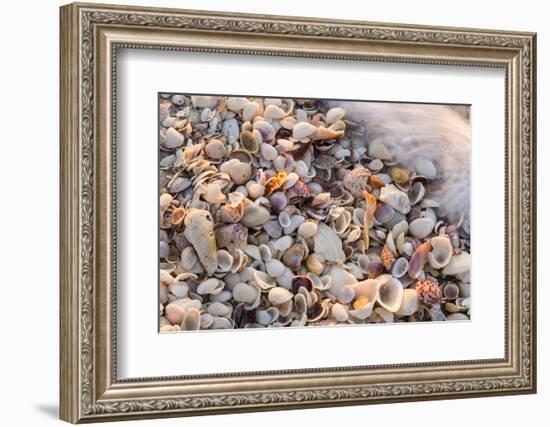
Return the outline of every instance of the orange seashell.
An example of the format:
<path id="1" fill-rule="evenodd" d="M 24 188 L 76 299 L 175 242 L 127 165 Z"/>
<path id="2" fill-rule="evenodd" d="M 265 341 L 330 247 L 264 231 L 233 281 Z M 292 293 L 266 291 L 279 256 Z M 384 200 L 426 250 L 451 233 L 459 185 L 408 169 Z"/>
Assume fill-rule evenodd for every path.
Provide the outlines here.
<path id="1" fill-rule="evenodd" d="M 184 208 L 180 207 L 177 207 L 172 213 L 171 218 L 171 222 L 173 225 L 177 225 L 181 224 L 185 216 L 186 212 Z"/>
<path id="2" fill-rule="evenodd" d="M 276 175 L 268 180 L 265 185 L 265 194 L 269 196 L 272 193 L 278 189 L 282 187 L 282 186 L 285 182 L 288 176 L 286 172 L 284 171 L 279 171 Z"/>
<path id="3" fill-rule="evenodd" d="M 358 310 L 364 307 L 369 303 L 369 299 L 368 298 L 364 296 L 361 296 L 355 300 L 353 304 L 353 308 L 356 310 Z"/>
<path id="4" fill-rule="evenodd" d="M 395 260 L 394 256 L 390 249 L 385 245 L 382 250 L 380 257 L 383 264 L 386 269 L 386 270 L 390 270 Z"/>
<path id="5" fill-rule="evenodd" d="M 385 184 L 383 180 L 379 177 L 375 175 L 373 175 L 369 177 L 369 185 L 374 188 L 381 188 L 385 186 Z"/>

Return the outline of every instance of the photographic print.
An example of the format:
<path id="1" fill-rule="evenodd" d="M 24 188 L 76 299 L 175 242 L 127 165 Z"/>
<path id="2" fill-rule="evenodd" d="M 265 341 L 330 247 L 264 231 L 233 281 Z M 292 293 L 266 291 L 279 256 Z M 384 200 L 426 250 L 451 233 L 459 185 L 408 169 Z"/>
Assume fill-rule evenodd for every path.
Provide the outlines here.
<path id="1" fill-rule="evenodd" d="M 347 101 L 339 100 L 203 95 L 165 93 L 159 94 L 159 189 L 160 193 L 159 262 L 160 332 L 255 328 L 349 325 L 402 322 L 470 320 L 470 107 L 465 105 Z"/>

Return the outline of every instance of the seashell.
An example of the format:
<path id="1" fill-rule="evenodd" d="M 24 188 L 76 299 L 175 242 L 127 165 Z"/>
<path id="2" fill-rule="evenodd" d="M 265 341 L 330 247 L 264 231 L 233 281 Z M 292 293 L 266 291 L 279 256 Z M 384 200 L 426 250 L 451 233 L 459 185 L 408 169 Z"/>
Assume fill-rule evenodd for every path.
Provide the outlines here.
<path id="1" fill-rule="evenodd" d="M 191 270 L 197 261 L 198 259 L 195 251 L 193 247 L 189 246 L 183 249 L 181 253 L 181 261 L 182 267 L 186 270 Z"/>
<path id="2" fill-rule="evenodd" d="M 454 300 L 459 297 L 460 292 L 460 288 L 454 283 L 447 283 L 443 288 L 443 289 L 442 293 L 444 298 L 450 300 Z"/>
<path id="3" fill-rule="evenodd" d="M 410 316 L 417 312 L 420 306 L 420 302 L 416 290 L 408 288 L 403 290 L 403 296 L 401 304 L 399 308 L 396 313 L 396 315 L 401 316 Z"/>
<path id="4" fill-rule="evenodd" d="M 226 198 L 225 194 L 221 190 L 220 186 L 214 183 L 210 183 L 203 187 L 205 192 L 202 194 L 202 198 L 211 204 L 219 204 L 225 202 Z"/>
<path id="5" fill-rule="evenodd" d="M 191 101 L 194 108 L 214 108 L 218 102 L 218 98 L 213 96 L 191 96 Z"/>
<path id="6" fill-rule="evenodd" d="M 214 320 L 210 328 L 215 330 L 218 329 L 231 329 L 235 326 L 234 325 L 231 320 L 225 317 L 214 317 Z"/>
<path id="7" fill-rule="evenodd" d="M 252 132 L 245 130 L 241 132 L 240 137 L 240 145 L 246 150 L 251 153 L 257 153 L 259 149 L 260 145 L 260 144 L 257 140 Z"/>
<path id="8" fill-rule="evenodd" d="M 425 189 L 424 185 L 420 182 L 418 181 L 413 184 L 411 188 L 409 196 L 411 203 L 411 205 L 415 205 L 422 201 L 423 198 L 425 193 Z"/>
<path id="9" fill-rule="evenodd" d="M 404 220 L 395 224 L 392 229 L 392 235 L 397 236 L 401 234 L 407 234 L 409 229 L 409 225 L 406 220 Z"/>
<path id="10" fill-rule="evenodd" d="M 225 302 L 229 302 L 232 298 L 232 292 L 229 290 L 224 290 L 218 294 L 209 296 L 210 301 L 215 301 L 224 303 Z"/>
<path id="11" fill-rule="evenodd" d="M 224 143 L 217 139 L 211 139 L 206 145 L 204 149 L 206 154 L 211 158 L 217 160 L 223 158 L 227 154 L 227 150 Z"/>
<path id="12" fill-rule="evenodd" d="M 409 172 L 404 169 L 397 167 L 394 166 L 389 169 L 389 174 L 392 180 L 397 183 L 400 184 L 404 184 L 408 182 L 410 177 L 409 176 Z"/>
<path id="13" fill-rule="evenodd" d="M 276 259 L 270 259 L 265 262 L 265 266 L 266 272 L 270 277 L 276 278 L 280 277 L 285 271 L 285 265 L 280 261 Z"/>
<path id="14" fill-rule="evenodd" d="M 250 245 L 246 245 L 244 249 L 243 249 L 246 254 L 256 260 L 261 260 L 261 254 L 259 249 L 257 246 L 248 244 Z"/>
<path id="15" fill-rule="evenodd" d="M 266 195 L 270 195 L 275 191 L 282 187 L 286 180 L 288 175 L 287 174 L 284 170 L 283 170 L 276 173 L 278 174 L 268 180 L 265 185 L 265 191 Z"/>
<path id="16" fill-rule="evenodd" d="M 313 135 L 317 130 L 315 126 L 307 122 L 300 122 L 295 124 L 292 130 L 292 135 L 294 139 L 298 140 L 302 140 L 307 138 Z"/>
<path id="17" fill-rule="evenodd" d="M 293 294 L 286 289 L 279 287 L 274 287 L 269 291 L 268 295 L 268 299 L 272 304 L 277 305 L 281 305 L 289 301 L 293 298 Z"/>
<path id="18" fill-rule="evenodd" d="M 173 324 L 181 324 L 182 321 L 185 314 L 185 310 L 182 306 L 178 304 L 170 303 L 165 307 L 164 312 L 166 318 Z"/>
<path id="19" fill-rule="evenodd" d="M 266 326 L 274 322 L 278 319 L 280 312 L 276 307 L 270 307 L 264 310 L 256 310 L 255 314 L 257 322 L 262 325 Z"/>
<path id="20" fill-rule="evenodd" d="M 300 288 L 304 288 L 309 292 L 313 291 L 314 285 L 313 280 L 309 277 L 308 276 L 298 275 L 293 278 L 291 284 L 291 288 L 293 293 L 296 294 L 300 292 Z"/>
<path id="21" fill-rule="evenodd" d="M 432 179 L 436 177 L 437 173 L 436 167 L 434 165 L 430 160 L 426 159 L 419 159 L 415 165 L 415 169 L 418 175 L 423 176 L 429 179 Z"/>
<path id="22" fill-rule="evenodd" d="M 414 252 L 409 262 L 408 271 L 409 276 L 414 279 L 418 277 L 423 270 L 424 266 L 428 259 L 431 246 L 430 241 L 426 241 L 417 248 Z"/>
<path id="23" fill-rule="evenodd" d="M 233 263 L 230 270 L 232 274 L 233 273 L 242 272 L 248 265 L 249 259 L 247 255 L 240 249 L 235 249 L 233 257 Z M 224 280 L 228 278 L 227 274 L 224 279 Z"/>
<path id="24" fill-rule="evenodd" d="M 353 285 L 346 285 L 341 288 L 338 293 L 337 298 L 342 304 L 349 304 L 355 297 L 355 290 Z"/>
<path id="25" fill-rule="evenodd" d="M 370 171 L 373 172 L 379 172 L 384 167 L 384 163 L 379 159 L 375 159 L 371 161 L 370 161 L 367 166 Z M 383 182 L 381 186 L 385 185 L 384 184 Z M 373 176 L 375 177 L 379 179 L 377 176 Z"/>
<path id="26" fill-rule="evenodd" d="M 386 270 L 390 270 L 395 260 L 394 256 L 392 252 L 388 247 L 389 246 L 385 245 L 384 246 L 381 253 L 380 258 Z"/>
<path id="27" fill-rule="evenodd" d="M 233 264 L 234 260 L 232 255 L 228 252 L 225 250 L 218 250 L 217 252 L 218 262 L 218 266 L 217 271 L 222 272 L 229 272 Z"/>
<path id="28" fill-rule="evenodd" d="M 338 131 L 328 128 L 322 127 L 322 126 L 317 128 L 315 134 L 311 135 L 311 139 L 315 141 L 319 141 L 336 139 L 340 138 L 345 135 L 343 130 L 338 130 Z"/>
<path id="29" fill-rule="evenodd" d="M 290 218 L 290 223 L 288 226 L 284 227 L 284 233 L 287 234 L 292 234 L 305 220 L 305 218 L 301 215 L 292 215 Z"/>
<path id="30" fill-rule="evenodd" d="M 186 212 L 184 208 L 180 207 L 178 207 L 172 212 L 171 217 L 171 224 L 174 225 L 178 225 L 182 223 L 185 217 Z"/>
<path id="31" fill-rule="evenodd" d="M 338 261 L 344 262 L 346 257 L 342 249 L 342 242 L 338 237 L 334 230 L 325 224 L 320 222 L 318 225 L 318 232 L 313 236 L 314 244 L 314 251 L 322 256 L 327 261 L 337 262 Z"/>
<path id="32" fill-rule="evenodd" d="M 441 291 L 439 287 L 435 282 L 428 280 L 420 280 L 416 282 L 416 292 L 420 301 L 424 304 L 428 306 L 439 304 L 441 301 Z"/>
<path id="33" fill-rule="evenodd" d="M 263 143 L 260 148 L 260 151 L 263 158 L 268 161 L 271 161 L 277 158 L 278 154 L 277 150 L 271 145 L 266 143 Z"/>
<path id="34" fill-rule="evenodd" d="M 187 179 L 187 178 L 178 177 L 174 179 L 173 179 L 169 185 L 168 184 L 167 188 L 170 193 L 177 193 L 183 191 L 191 186 L 191 180 Z"/>
<path id="35" fill-rule="evenodd" d="M 429 255 L 428 260 L 431 267 L 436 269 L 440 269 L 448 265 L 450 261 L 453 254 L 453 250 L 450 239 L 445 236 L 437 236 L 431 239 L 431 244 L 432 250 Z"/>
<path id="36" fill-rule="evenodd" d="M 165 193 L 160 196 L 160 201 L 159 206 L 161 211 L 165 210 L 171 205 L 173 198 L 173 196 L 167 193 Z"/>
<path id="37" fill-rule="evenodd" d="M 385 269 L 384 265 L 381 261 L 375 260 L 370 260 L 365 255 L 365 258 L 361 258 L 360 265 L 362 269 L 367 275 L 371 279 L 375 278 L 384 273 L 384 269 Z M 366 261 L 362 261 L 365 259 L 366 257 Z"/>
<path id="38" fill-rule="evenodd" d="M 377 189 L 384 187 L 387 183 L 383 181 L 379 175 L 371 175 L 368 182 L 371 187 Z"/>
<path id="39" fill-rule="evenodd" d="M 321 274 L 324 269 L 324 264 L 320 261 L 318 256 L 314 254 L 310 255 L 306 258 L 306 263 L 307 269 L 311 272 L 315 274 Z"/>
<path id="40" fill-rule="evenodd" d="M 369 248 L 369 229 L 372 223 L 376 209 L 377 202 L 375 197 L 371 194 L 366 191 L 363 194 L 365 198 L 365 202 L 364 225 L 364 235 L 363 239 L 365 250 Z"/>
<path id="41" fill-rule="evenodd" d="M 316 222 L 312 221 L 304 221 L 298 228 L 298 232 L 297 230 L 298 235 L 302 236 L 305 238 L 311 238 L 317 234 L 318 230 L 318 226 Z"/>
<path id="42" fill-rule="evenodd" d="M 270 218 L 270 212 L 265 208 L 254 203 L 247 199 L 244 199 L 244 210 L 243 215 L 241 219 L 242 224 L 248 227 L 255 227 L 260 226 L 266 223 Z"/>
<path id="43" fill-rule="evenodd" d="M 165 137 L 163 142 L 163 146 L 170 149 L 177 148 L 182 146 L 184 142 L 184 136 L 174 128 L 172 126 L 166 130 Z"/>
<path id="44" fill-rule="evenodd" d="M 256 120 L 253 125 L 253 129 L 257 130 L 261 135 L 264 142 L 270 141 L 274 139 L 275 137 L 276 132 L 272 125 L 268 122 L 264 120 Z"/>
<path id="45" fill-rule="evenodd" d="M 368 169 L 361 167 L 354 169 L 347 174 L 346 175 L 343 180 L 343 185 L 355 198 L 359 198 L 363 197 L 363 192 L 370 191 L 369 179 L 371 175 L 371 173 Z"/>
<path id="46" fill-rule="evenodd" d="M 327 275 L 331 277 L 331 292 L 335 295 L 337 295 L 341 288 L 347 285 L 352 285 L 357 283 L 357 278 L 350 273 L 339 266 L 334 265 L 328 270 Z"/>
<path id="47" fill-rule="evenodd" d="M 423 239 L 429 235 L 433 230 L 435 223 L 431 218 L 419 218 L 412 221 L 409 225 L 409 230 L 410 234 L 419 239 Z"/>
<path id="48" fill-rule="evenodd" d="M 215 238 L 217 243 L 220 248 L 227 248 L 229 252 L 233 252 L 237 249 L 243 249 L 246 244 L 248 236 L 248 230 L 243 224 L 237 223 L 235 224 L 230 224 L 217 228 L 215 232 Z"/>
<path id="49" fill-rule="evenodd" d="M 160 241 L 159 248 L 159 258 L 163 258 L 167 257 L 170 253 L 170 247 L 168 243 L 164 241 Z"/>
<path id="50" fill-rule="evenodd" d="M 373 139 L 369 144 L 368 151 L 369 157 L 384 160 L 391 160 L 391 155 L 385 145 L 378 139 Z"/>
<path id="51" fill-rule="evenodd" d="M 288 227 L 291 225 L 291 220 L 289 214 L 285 211 L 283 211 L 279 213 L 278 218 L 280 224 L 283 228 Z M 284 234 L 289 234 L 287 233 L 286 233 Z"/>
<path id="52" fill-rule="evenodd" d="M 316 209 L 322 209 L 327 207 L 330 206 L 331 202 L 331 197 L 330 193 L 326 192 L 316 194 L 313 199 L 310 203 L 311 207 L 315 208 Z"/>
<path id="53" fill-rule="evenodd" d="M 233 298 L 238 302 L 242 302 L 250 305 L 254 303 L 260 291 L 256 287 L 240 282 L 242 283 L 237 283 L 233 289 Z"/>
<path id="54" fill-rule="evenodd" d="M 248 194 L 249 198 L 256 199 L 263 196 L 265 192 L 265 186 L 261 184 L 251 181 L 247 183 L 246 187 Z"/>
<path id="55" fill-rule="evenodd" d="M 332 307 L 331 312 L 332 317 L 337 321 L 340 322 L 345 322 L 349 319 L 349 315 L 348 311 L 346 307 L 339 303 L 335 303 Z"/>
<path id="56" fill-rule="evenodd" d="M 206 311 L 210 314 L 214 316 L 226 316 L 231 314 L 232 309 L 230 305 L 224 303 L 216 302 L 212 302 L 206 305 Z"/>
<path id="57" fill-rule="evenodd" d="M 392 220 L 393 216 L 394 218 L 395 211 L 392 207 L 384 203 L 378 203 L 374 214 L 375 219 L 379 222 L 383 224 L 384 224 Z"/>
<path id="58" fill-rule="evenodd" d="M 340 215 L 336 217 L 332 224 L 334 231 L 339 235 L 343 235 L 349 228 L 352 220 L 352 216 L 351 212 L 347 210 L 343 210 Z"/>
<path id="59" fill-rule="evenodd" d="M 445 275 L 455 275 L 465 273 L 470 271 L 470 254 L 464 251 L 459 254 L 452 256 L 448 264 L 443 268 L 442 273 Z"/>
<path id="60" fill-rule="evenodd" d="M 403 296 L 403 287 L 400 281 L 392 277 L 391 279 L 380 284 L 378 289 L 378 293 L 377 302 L 384 308 L 390 312 L 395 313 L 400 307 L 402 302 Z"/>
<path id="61" fill-rule="evenodd" d="M 409 263 L 407 259 L 403 257 L 401 257 L 396 260 L 395 261 L 392 268 L 392 275 L 397 278 L 404 276 L 406 272 L 407 273 Z"/>
<path id="62" fill-rule="evenodd" d="M 244 211 L 244 203 L 239 203 L 235 205 L 231 204 L 222 205 L 218 211 L 219 218 L 222 222 L 227 223 L 236 223 L 240 221 L 243 215 Z"/>
<path id="63" fill-rule="evenodd" d="M 293 238 L 290 236 L 283 236 L 275 241 L 273 244 L 273 249 L 277 252 L 284 252 L 287 250 L 292 246 L 293 242 Z"/>
<path id="64" fill-rule="evenodd" d="M 261 113 L 261 105 L 254 101 L 247 103 L 244 107 L 242 111 L 242 120 L 245 122 L 250 121 L 259 114 Z"/>
<path id="65" fill-rule="evenodd" d="M 306 252 L 304 246 L 298 243 L 292 245 L 284 254 L 282 260 L 284 264 L 294 271 L 300 268 L 302 262 L 305 256 Z"/>
<path id="66" fill-rule="evenodd" d="M 230 97 L 225 101 L 225 105 L 228 110 L 232 111 L 237 113 L 243 110 L 244 108 L 248 103 L 249 102 L 247 98 L 241 97 Z"/>
<path id="67" fill-rule="evenodd" d="M 393 323 L 395 315 L 391 312 L 382 307 L 378 307 L 374 310 L 376 317 L 376 321 L 378 322 L 382 321 L 386 323 Z"/>
<path id="68" fill-rule="evenodd" d="M 449 321 L 466 320 L 470 320 L 470 319 L 466 314 L 459 312 L 455 313 L 453 313 L 447 316 L 447 320 Z"/>
<path id="69" fill-rule="evenodd" d="M 198 309 L 194 308 L 190 308 L 185 314 L 181 324 L 183 330 L 188 331 L 195 331 L 200 329 L 201 323 L 201 315 Z"/>
<path id="70" fill-rule="evenodd" d="M 277 284 L 275 280 L 265 272 L 257 270 L 254 270 L 252 275 L 254 280 L 259 287 L 264 290 L 267 290 L 272 288 L 276 286 Z"/>
<path id="71" fill-rule="evenodd" d="M 269 199 L 271 204 L 271 208 L 276 212 L 281 212 L 288 204 L 288 198 L 284 192 L 276 192 L 271 195 Z"/>
<path id="72" fill-rule="evenodd" d="M 209 278 L 201 283 L 197 288 L 197 293 L 201 295 L 207 295 L 211 294 L 215 295 L 221 292 L 225 286 L 224 282 L 216 278 Z"/>
<path id="73" fill-rule="evenodd" d="M 214 273 L 218 266 L 217 256 L 216 239 L 214 235 L 214 226 L 210 212 L 194 208 L 190 208 L 185 218 L 184 222 L 185 226 L 184 235 L 194 248 L 199 260 L 203 266 L 206 272 L 210 275 Z"/>
<path id="74" fill-rule="evenodd" d="M 230 169 L 229 174 L 233 182 L 238 185 L 246 183 L 250 178 L 252 174 L 252 170 L 250 164 L 239 161 Z"/>
<path id="75" fill-rule="evenodd" d="M 320 320 L 325 317 L 328 313 L 328 311 L 327 307 L 319 303 L 315 303 L 309 307 L 307 311 L 307 317 L 309 322 L 316 322 Z"/>
<path id="76" fill-rule="evenodd" d="M 171 102 L 176 105 L 181 106 L 182 106 L 185 104 L 186 100 L 185 96 L 181 95 L 175 95 L 171 97 Z"/>
<path id="77" fill-rule="evenodd" d="M 207 329 L 213 324 L 214 320 L 214 316 L 208 313 L 204 313 L 201 315 L 200 324 L 200 328 L 205 329 Z"/>
<path id="78" fill-rule="evenodd" d="M 332 124 L 338 121 L 343 119 L 346 113 L 345 109 L 338 107 L 336 107 L 331 109 L 327 112 L 325 117 L 327 124 Z"/>
<path id="79" fill-rule="evenodd" d="M 364 320 L 371 315 L 374 307 L 375 301 L 374 299 L 372 300 L 365 296 L 360 296 L 354 301 L 353 306 L 353 310 L 349 311 L 349 314 L 353 317 L 360 320 Z"/>
<path id="80" fill-rule="evenodd" d="M 281 226 L 278 220 L 273 220 L 266 222 L 263 226 L 263 228 L 269 236 L 269 237 L 277 239 L 281 237 L 283 231 Z"/>
<path id="81" fill-rule="evenodd" d="M 384 202 L 402 214 L 406 214 L 410 211 L 411 207 L 410 201 L 406 193 L 402 192 L 391 184 L 381 188 L 380 193 L 380 201 Z"/>
<path id="82" fill-rule="evenodd" d="M 267 118 L 279 120 L 286 116 L 287 114 L 284 110 L 277 106 L 272 104 L 268 105 L 267 105 L 264 111 L 263 115 Z"/>
<path id="83" fill-rule="evenodd" d="M 231 119 L 225 120 L 222 125 L 222 130 L 221 128 L 222 133 L 227 139 L 229 141 L 237 141 L 239 138 L 239 125 L 236 119 L 232 118 Z"/>

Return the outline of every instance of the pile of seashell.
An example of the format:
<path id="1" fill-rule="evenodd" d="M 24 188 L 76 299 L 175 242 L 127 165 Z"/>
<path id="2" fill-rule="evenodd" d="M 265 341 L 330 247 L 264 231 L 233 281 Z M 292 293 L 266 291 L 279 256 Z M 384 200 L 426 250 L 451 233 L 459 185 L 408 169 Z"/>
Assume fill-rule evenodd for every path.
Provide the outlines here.
<path id="1" fill-rule="evenodd" d="M 329 108 L 322 100 L 197 96 L 162 94 L 160 100 L 160 331 L 196 330 L 455 320 L 469 319 L 470 295 L 470 237 L 460 224 L 450 224 L 437 216 L 438 204 L 427 197 L 438 173 L 434 164 L 425 158 L 417 162 L 415 170 L 407 170 L 392 162 L 392 155 L 380 140 L 367 141 L 363 126 L 345 119 L 346 111 L 338 107 Z"/>

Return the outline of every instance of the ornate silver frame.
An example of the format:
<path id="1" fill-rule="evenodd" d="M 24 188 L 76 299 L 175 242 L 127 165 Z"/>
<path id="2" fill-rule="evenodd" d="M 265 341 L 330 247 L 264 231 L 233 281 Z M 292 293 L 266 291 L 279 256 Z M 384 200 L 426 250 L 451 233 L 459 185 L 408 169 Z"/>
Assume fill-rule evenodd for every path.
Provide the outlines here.
<path id="1" fill-rule="evenodd" d="M 91 4 L 73 4 L 61 7 L 61 43 L 60 122 L 61 148 L 60 347 L 61 419 L 74 423 L 82 422 L 330 406 L 510 394 L 536 392 L 536 220 L 535 69 L 536 36 L 532 33 L 403 25 L 276 16 L 251 15 Z M 506 346 L 504 359 L 273 372 L 188 377 L 118 380 L 116 375 L 115 282 L 116 257 L 114 156 L 116 53 L 118 47 L 307 57 L 333 59 L 405 62 L 504 68 L 506 72 L 506 224 Z"/>

